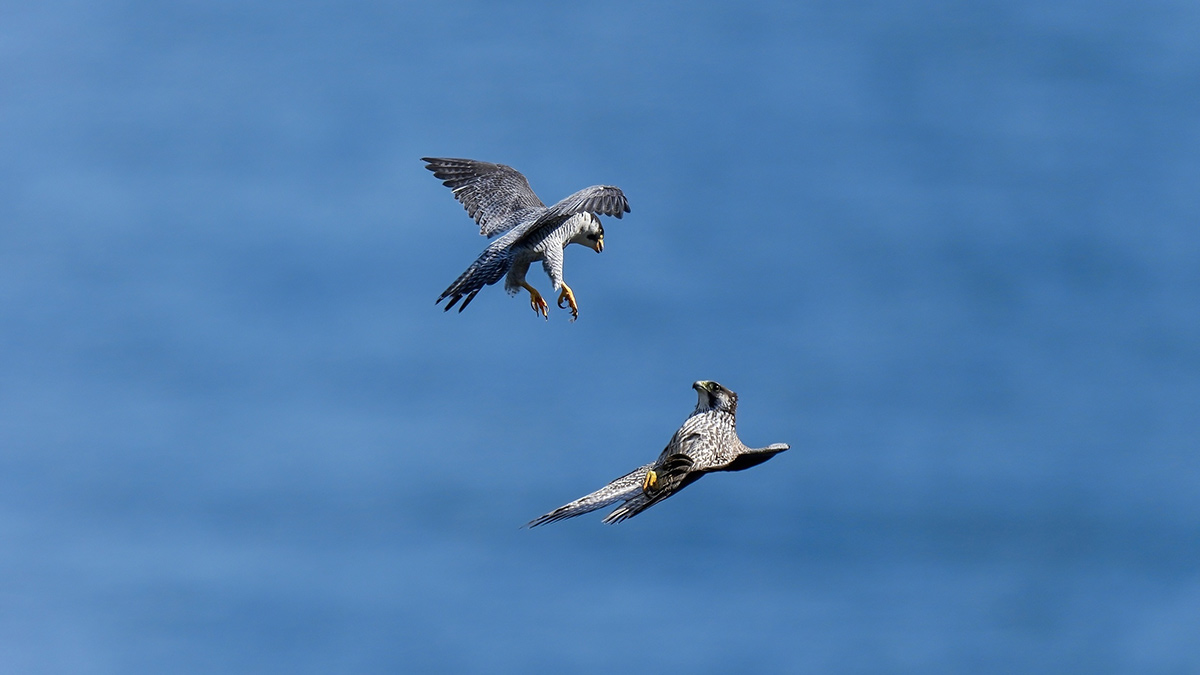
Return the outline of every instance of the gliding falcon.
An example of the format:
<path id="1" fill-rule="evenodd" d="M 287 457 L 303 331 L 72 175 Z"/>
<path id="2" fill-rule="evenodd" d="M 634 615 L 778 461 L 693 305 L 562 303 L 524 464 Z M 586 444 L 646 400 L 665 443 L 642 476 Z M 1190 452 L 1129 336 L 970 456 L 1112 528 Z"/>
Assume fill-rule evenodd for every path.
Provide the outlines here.
<path id="1" fill-rule="evenodd" d="M 740 471 L 766 461 L 778 453 L 789 449 L 790 445 L 780 443 L 761 448 L 749 448 L 742 443 L 735 432 L 737 394 L 715 382 L 699 381 L 692 385 L 698 393 L 698 402 L 695 409 L 678 430 L 655 462 L 643 466 L 613 481 L 599 490 L 567 504 L 528 523 L 529 528 L 584 514 L 620 501 L 621 505 L 603 519 L 604 523 L 616 523 L 632 517 L 653 505 L 673 495 L 711 471 Z"/>
<path id="2" fill-rule="evenodd" d="M 596 214 L 620 217 L 631 210 L 622 191 L 614 186 L 596 185 L 581 190 L 547 208 L 536 195 L 523 175 L 509 166 L 466 159 L 440 158 L 422 158 L 429 170 L 449 188 L 480 227 L 480 233 L 490 238 L 501 234 L 437 300 L 436 304 L 449 297 L 450 301 L 444 309 L 448 311 L 463 297 L 460 313 L 482 288 L 506 276 L 505 287 L 511 296 L 523 288 L 529 292 L 532 309 L 548 319 L 548 305 L 537 290 L 525 281 L 525 275 L 531 263 L 540 260 L 556 291 L 561 290 L 557 304 L 562 309 L 564 298 L 569 304 L 573 321 L 578 317 L 578 308 L 573 292 L 563 279 L 563 249 L 571 242 L 587 246 L 599 253 L 603 250 L 603 228 Z"/>

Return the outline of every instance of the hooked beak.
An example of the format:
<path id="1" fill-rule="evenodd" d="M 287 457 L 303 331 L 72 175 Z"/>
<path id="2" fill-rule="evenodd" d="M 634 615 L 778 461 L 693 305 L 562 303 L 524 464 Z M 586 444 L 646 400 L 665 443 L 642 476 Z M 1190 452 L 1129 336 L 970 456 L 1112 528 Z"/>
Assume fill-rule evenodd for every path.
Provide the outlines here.
<path id="1" fill-rule="evenodd" d="M 709 381 L 698 381 L 693 384 L 693 389 L 700 391 L 707 391 L 711 392 L 712 388 L 713 382 Z"/>
<path id="2" fill-rule="evenodd" d="M 599 237 L 595 242 L 593 246 L 594 250 L 598 253 L 602 252 L 604 247 L 603 237 Z"/>

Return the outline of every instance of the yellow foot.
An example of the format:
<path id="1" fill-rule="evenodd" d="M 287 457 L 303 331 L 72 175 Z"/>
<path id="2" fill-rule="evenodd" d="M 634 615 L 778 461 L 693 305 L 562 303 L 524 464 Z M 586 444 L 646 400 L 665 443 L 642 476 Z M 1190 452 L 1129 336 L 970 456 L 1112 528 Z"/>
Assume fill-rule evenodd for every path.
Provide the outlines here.
<path id="1" fill-rule="evenodd" d="M 530 294 L 530 303 L 533 310 L 538 314 L 544 316 L 548 321 L 548 304 L 537 290 L 526 283 L 521 284 Z"/>
<path id="2" fill-rule="evenodd" d="M 658 487 L 657 473 L 653 470 L 648 470 L 644 479 L 642 487 L 643 491 L 647 492 Z"/>
<path id="3" fill-rule="evenodd" d="M 572 315 L 571 322 L 578 318 L 578 308 L 572 291 L 568 285 L 562 282 L 562 288 L 557 303 L 560 308 L 566 308 L 563 304 L 564 299 L 568 302 Z"/>

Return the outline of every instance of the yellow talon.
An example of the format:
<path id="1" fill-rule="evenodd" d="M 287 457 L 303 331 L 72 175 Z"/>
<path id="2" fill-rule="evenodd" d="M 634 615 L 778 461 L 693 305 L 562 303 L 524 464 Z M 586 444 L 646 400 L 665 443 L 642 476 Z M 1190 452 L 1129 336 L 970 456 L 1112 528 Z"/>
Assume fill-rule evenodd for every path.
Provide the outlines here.
<path id="1" fill-rule="evenodd" d="M 649 491 L 658 487 L 657 473 L 653 470 L 648 470 L 644 479 L 642 487 L 643 491 Z"/>
<path id="2" fill-rule="evenodd" d="M 537 290 L 527 283 L 522 282 L 522 287 L 526 289 L 530 294 L 530 303 L 533 310 L 544 317 L 548 320 L 548 304 Z"/>
<path id="3" fill-rule="evenodd" d="M 569 304 L 572 315 L 572 321 L 578 318 L 578 307 L 572 291 L 568 285 L 565 282 L 561 284 L 562 289 L 558 298 L 557 303 L 560 308 L 565 308 L 563 305 L 564 298 Z"/>

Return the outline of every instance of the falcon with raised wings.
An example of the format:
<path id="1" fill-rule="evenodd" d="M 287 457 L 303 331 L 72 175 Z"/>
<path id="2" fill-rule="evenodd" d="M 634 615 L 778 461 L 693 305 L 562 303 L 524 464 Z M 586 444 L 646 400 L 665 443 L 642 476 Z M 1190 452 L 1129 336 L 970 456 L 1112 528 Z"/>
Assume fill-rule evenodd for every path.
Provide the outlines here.
<path id="1" fill-rule="evenodd" d="M 548 304 L 541 295 L 525 278 L 530 264 L 540 260 L 556 291 L 560 291 L 558 305 L 568 302 L 573 322 L 579 315 L 574 293 L 563 279 L 563 255 L 565 246 L 572 243 L 588 246 L 598 253 L 603 250 L 603 228 L 596 214 L 620 217 L 631 210 L 622 191 L 614 186 L 598 185 L 585 188 L 547 208 L 535 194 L 522 174 L 509 166 L 466 159 L 440 158 L 422 158 L 429 170 L 449 188 L 480 227 L 480 233 L 490 238 L 499 235 L 458 279 L 443 292 L 435 304 L 450 298 L 444 310 L 449 311 L 461 298 L 460 313 L 484 286 L 494 284 L 505 276 L 505 288 L 511 296 L 523 288 L 529 292 L 532 309 L 548 319 Z"/>
<path id="2" fill-rule="evenodd" d="M 710 472 L 743 470 L 767 461 L 776 454 L 789 449 L 789 445 L 780 443 L 761 448 L 749 448 L 741 442 L 736 432 L 737 394 L 714 381 L 699 381 L 692 384 L 698 395 L 698 402 L 694 411 L 684 422 L 655 462 L 643 466 L 613 481 L 603 488 L 563 506 L 528 523 L 529 528 L 584 514 L 621 501 L 621 505 L 603 519 L 605 523 L 616 523 L 632 517 L 678 492 Z"/>

